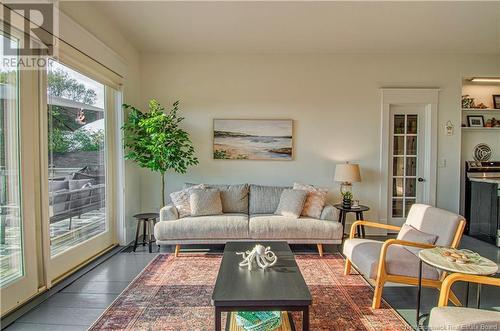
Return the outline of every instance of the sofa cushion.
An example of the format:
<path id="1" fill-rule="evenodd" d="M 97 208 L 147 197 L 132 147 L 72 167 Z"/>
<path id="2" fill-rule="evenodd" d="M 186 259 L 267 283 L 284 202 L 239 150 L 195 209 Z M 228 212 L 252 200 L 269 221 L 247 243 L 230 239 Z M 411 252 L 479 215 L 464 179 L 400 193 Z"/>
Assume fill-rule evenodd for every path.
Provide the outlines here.
<path id="1" fill-rule="evenodd" d="M 276 239 L 287 240 L 302 239 L 313 240 L 317 239 L 330 240 L 340 240 L 342 237 L 342 226 L 339 222 L 333 221 L 320 220 L 311 218 L 292 218 L 279 215 L 261 214 L 257 215 L 250 215 L 249 228 L 250 237 L 254 239 Z"/>
<path id="2" fill-rule="evenodd" d="M 352 238 L 344 241 L 343 250 L 344 255 L 349 258 L 359 271 L 366 276 L 372 279 L 376 279 L 380 253 L 383 243 L 384 242 L 367 239 Z M 405 276 L 418 277 L 419 258 L 401 245 L 391 245 L 388 250 L 386 257 L 386 269 L 389 274 Z M 440 275 L 436 269 L 424 263 L 422 271 L 423 278 L 432 279 L 438 279 Z"/>
<path id="3" fill-rule="evenodd" d="M 228 185 L 203 184 L 208 188 L 214 188 L 218 189 L 221 193 L 222 207 L 223 213 L 248 213 L 248 195 L 249 191 L 248 184 Z M 185 183 L 186 188 L 196 185 L 192 183 Z"/>
<path id="4" fill-rule="evenodd" d="M 500 312 L 479 309 L 459 307 L 453 307 L 436 307 L 431 310 L 429 321 L 429 329 L 432 330 L 500 330 Z"/>
<path id="5" fill-rule="evenodd" d="M 282 192 L 278 206 L 275 212 L 276 215 L 280 215 L 293 218 L 298 218 L 301 214 L 304 203 L 307 197 L 307 191 L 290 189 L 286 189 Z"/>
<path id="6" fill-rule="evenodd" d="M 80 189 L 84 187 L 85 185 L 90 184 L 92 183 L 92 179 L 81 179 L 79 180 L 70 180 L 69 183 L 69 190 L 72 191 Z"/>
<path id="7" fill-rule="evenodd" d="M 187 217 L 176 220 L 163 221 L 156 224 L 154 230 L 155 239 L 161 240 L 205 239 L 244 239 L 248 238 L 248 214 L 224 214 L 219 215 L 192 217 Z"/>
<path id="8" fill-rule="evenodd" d="M 283 190 L 291 187 L 266 186 L 256 185 L 251 184 L 249 192 L 249 214 L 273 214 L 276 210 L 278 206 L 280 200 L 281 194 Z"/>
<path id="9" fill-rule="evenodd" d="M 190 192 L 190 201 L 191 215 L 194 216 L 219 215 L 222 214 L 222 207 L 221 196 L 220 192 L 216 189 L 205 189 L 201 190 L 197 189 Z"/>
<path id="10" fill-rule="evenodd" d="M 202 184 L 194 186 L 176 192 L 172 192 L 170 195 L 172 202 L 177 209 L 180 217 L 185 217 L 190 215 L 191 213 L 189 197 L 191 191 L 195 189 L 203 189 L 206 187 Z"/>
<path id="11" fill-rule="evenodd" d="M 65 180 L 49 180 L 49 192 L 53 192 L 62 190 L 67 189 L 69 189 L 69 181 Z"/>
<path id="12" fill-rule="evenodd" d="M 298 183 L 294 183 L 293 189 L 298 190 L 304 190 L 308 192 L 306 200 L 304 204 L 303 209 L 301 213 L 302 216 L 316 218 L 320 218 L 323 208 L 326 202 L 327 190 L 325 189 L 317 188 L 311 185 L 306 185 Z"/>

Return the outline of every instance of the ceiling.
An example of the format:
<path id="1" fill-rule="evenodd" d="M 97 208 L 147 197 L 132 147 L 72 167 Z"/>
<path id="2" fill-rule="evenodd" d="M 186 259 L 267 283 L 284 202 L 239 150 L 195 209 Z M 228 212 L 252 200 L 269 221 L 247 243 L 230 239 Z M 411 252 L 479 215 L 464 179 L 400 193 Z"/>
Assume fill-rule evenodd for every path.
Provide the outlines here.
<path id="1" fill-rule="evenodd" d="M 500 2 L 305 2 L 289 2 L 285 1 L 269 2 L 212 2 L 208 1 L 194 2 L 99 1 L 87 3 L 108 17 L 112 24 L 116 25 L 140 52 L 362 52 L 444 52 L 500 54 Z M 61 9 L 70 13 L 73 5 L 77 8 L 79 2 L 65 2 Z"/>

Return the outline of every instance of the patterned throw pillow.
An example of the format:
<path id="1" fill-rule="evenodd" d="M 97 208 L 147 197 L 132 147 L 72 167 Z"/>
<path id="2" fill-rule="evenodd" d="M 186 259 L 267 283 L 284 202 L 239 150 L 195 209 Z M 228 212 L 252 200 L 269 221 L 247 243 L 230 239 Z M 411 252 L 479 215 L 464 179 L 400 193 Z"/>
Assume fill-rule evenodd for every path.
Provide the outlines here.
<path id="1" fill-rule="evenodd" d="M 301 216 L 309 217 L 319 219 L 321 216 L 322 211 L 326 202 L 327 193 L 326 189 L 317 188 L 311 185 L 307 185 L 298 183 L 294 183 L 293 188 L 295 190 L 303 190 L 308 192 L 307 197 L 302 210 Z"/>
<path id="2" fill-rule="evenodd" d="M 190 194 L 192 190 L 201 189 L 205 189 L 205 185 L 203 183 L 198 185 L 189 187 L 177 192 L 172 192 L 170 195 L 172 202 L 177 209 L 179 214 L 179 218 L 187 217 L 191 215 L 190 200 Z"/>

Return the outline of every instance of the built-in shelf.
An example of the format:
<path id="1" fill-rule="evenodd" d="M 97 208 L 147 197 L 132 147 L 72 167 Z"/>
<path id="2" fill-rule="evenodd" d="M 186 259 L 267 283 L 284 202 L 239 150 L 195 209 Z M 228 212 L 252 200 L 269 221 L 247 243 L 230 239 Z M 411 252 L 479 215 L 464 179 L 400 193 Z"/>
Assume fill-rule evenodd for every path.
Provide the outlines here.
<path id="1" fill-rule="evenodd" d="M 500 128 L 498 127 L 491 128 L 483 127 L 461 127 L 462 131 L 479 131 L 483 132 L 488 131 L 500 131 Z"/>
<path id="2" fill-rule="evenodd" d="M 463 112 L 469 114 L 490 114 L 499 115 L 500 113 L 500 109 L 462 109 Z"/>

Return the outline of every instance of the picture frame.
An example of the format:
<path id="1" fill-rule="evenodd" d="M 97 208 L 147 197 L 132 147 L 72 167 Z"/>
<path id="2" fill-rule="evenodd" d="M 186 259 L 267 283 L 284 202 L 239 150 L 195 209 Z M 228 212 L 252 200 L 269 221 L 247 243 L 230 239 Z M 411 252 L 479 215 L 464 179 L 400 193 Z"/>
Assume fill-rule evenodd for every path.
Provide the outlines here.
<path id="1" fill-rule="evenodd" d="M 495 95 L 491 96 L 493 97 L 493 108 L 496 109 L 500 109 L 500 95 Z"/>
<path id="2" fill-rule="evenodd" d="M 471 127 L 484 127 L 484 117 L 481 115 L 468 115 L 467 118 L 468 126 Z"/>
<path id="3" fill-rule="evenodd" d="M 293 127 L 294 121 L 291 119 L 213 119 L 213 159 L 226 160 L 257 160 L 280 161 L 293 161 Z"/>

